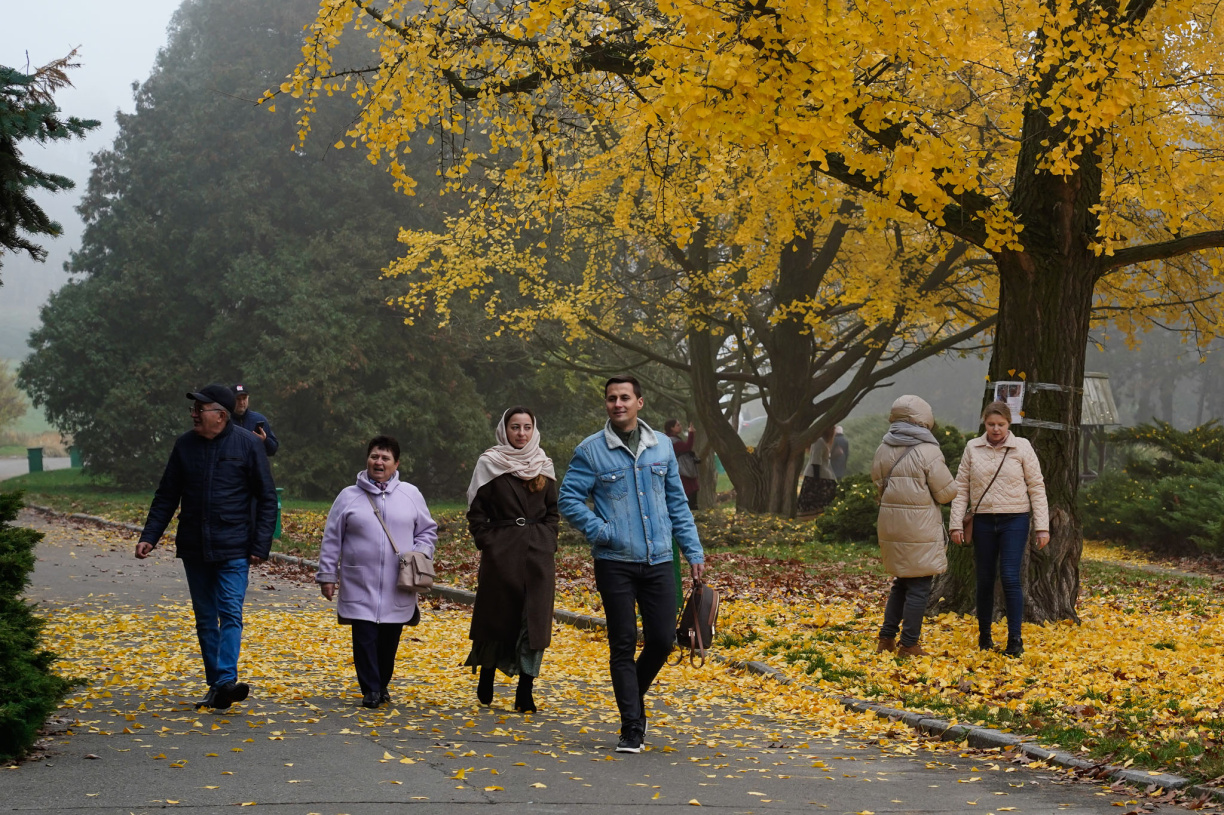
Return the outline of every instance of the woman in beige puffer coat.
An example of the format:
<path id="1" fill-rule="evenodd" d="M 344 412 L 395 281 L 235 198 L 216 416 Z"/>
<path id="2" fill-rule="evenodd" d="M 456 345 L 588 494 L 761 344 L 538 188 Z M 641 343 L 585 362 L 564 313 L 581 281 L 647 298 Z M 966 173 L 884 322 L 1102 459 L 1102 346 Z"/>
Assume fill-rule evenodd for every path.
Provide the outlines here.
<path id="1" fill-rule="evenodd" d="M 906 395 L 894 401 L 889 416 L 890 426 L 875 454 L 872 466 L 872 478 L 877 488 L 880 507 L 877 530 L 885 570 L 894 576 L 876 651 L 894 651 L 907 656 L 926 655 L 920 644 L 921 626 L 934 576 L 947 570 L 946 539 L 939 504 L 948 503 L 956 494 L 956 485 L 933 434 L 934 418 L 930 405 L 918 396 Z M 899 649 L 895 641 L 899 630 L 901 642 Z"/>
<path id="2" fill-rule="evenodd" d="M 962 456 L 957 475 L 958 492 L 951 509 L 950 525 L 952 542 L 963 544 L 963 521 L 967 512 L 971 514 L 977 588 L 976 592 L 980 650 L 994 650 L 991 632 L 994 610 L 994 588 L 997 575 L 1002 585 L 1008 628 L 1008 637 L 1004 655 L 1018 657 L 1024 652 L 1022 639 L 1023 595 L 1020 571 L 1029 535 L 1031 511 L 1037 549 L 1045 548 L 1049 540 L 1049 514 L 1043 477 L 1037 457 L 1030 442 L 1010 433 L 1011 411 L 1005 402 L 997 401 L 987 405 L 982 417 L 985 433 L 969 442 Z"/>

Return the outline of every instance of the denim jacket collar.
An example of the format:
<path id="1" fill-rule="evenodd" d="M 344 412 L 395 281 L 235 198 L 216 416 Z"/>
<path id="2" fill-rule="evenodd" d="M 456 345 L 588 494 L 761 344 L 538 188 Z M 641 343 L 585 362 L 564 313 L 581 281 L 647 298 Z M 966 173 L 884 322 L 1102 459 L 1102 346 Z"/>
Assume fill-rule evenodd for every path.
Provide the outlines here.
<path id="1" fill-rule="evenodd" d="M 609 450 L 619 447 L 627 451 L 636 462 L 642 451 L 658 444 L 658 440 L 654 431 L 642 420 L 638 419 L 639 439 L 639 446 L 637 451 L 630 451 L 613 429 L 610 419 L 605 422 L 604 438 Z"/>

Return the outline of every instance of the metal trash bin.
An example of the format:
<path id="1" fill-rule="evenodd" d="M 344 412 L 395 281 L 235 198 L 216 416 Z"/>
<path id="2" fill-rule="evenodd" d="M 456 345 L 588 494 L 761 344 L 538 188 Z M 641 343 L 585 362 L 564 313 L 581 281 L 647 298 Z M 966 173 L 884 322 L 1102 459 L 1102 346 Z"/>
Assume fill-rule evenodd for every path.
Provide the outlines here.
<path id="1" fill-rule="evenodd" d="M 32 447 L 27 449 L 28 472 L 31 473 L 43 472 L 44 468 L 43 463 L 43 447 Z"/>
<path id="2" fill-rule="evenodd" d="M 277 505 L 277 510 L 276 523 L 273 538 L 279 540 L 282 536 L 282 524 L 281 513 L 283 494 L 284 488 L 276 487 Z"/>

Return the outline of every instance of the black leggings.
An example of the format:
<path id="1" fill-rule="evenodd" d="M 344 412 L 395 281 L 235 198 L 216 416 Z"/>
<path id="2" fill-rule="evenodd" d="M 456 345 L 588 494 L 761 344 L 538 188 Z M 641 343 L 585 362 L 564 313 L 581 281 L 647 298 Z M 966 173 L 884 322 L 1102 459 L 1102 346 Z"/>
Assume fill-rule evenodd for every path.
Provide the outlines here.
<path id="1" fill-rule="evenodd" d="M 369 621 L 353 620 L 352 625 L 353 655 L 358 681 L 363 694 L 383 692 L 388 688 L 393 672 L 399 642 L 404 623 L 377 623 Z"/>

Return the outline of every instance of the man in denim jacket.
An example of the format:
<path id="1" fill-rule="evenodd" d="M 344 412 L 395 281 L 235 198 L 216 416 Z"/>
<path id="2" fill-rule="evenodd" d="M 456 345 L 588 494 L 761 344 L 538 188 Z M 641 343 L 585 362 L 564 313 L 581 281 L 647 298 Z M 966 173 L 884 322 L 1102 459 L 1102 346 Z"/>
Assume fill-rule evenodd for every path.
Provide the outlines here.
<path id="1" fill-rule="evenodd" d="M 640 383 L 630 375 L 609 378 L 605 386 L 605 406 L 609 419 L 603 430 L 585 439 L 575 450 L 559 493 L 559 509 L 569 523 L 582 532 L 591 544 L 595 576 L 607 618 L 611 679 L 622 723 L 618 752 L 640 752 L 646 728 L 644 695 L 674 646 L 677 610 L 671 539 L 676 539 L 696 581 L 704 574 L 704 555 L 682 485 L 670 440 L 637 418 L 644 403 Z M 641 615 L 644 638 L 643 650 L 635 662 L 637 631 L 635 604 Z M 593 498 L 594 510 L 586 505 Z"/>

